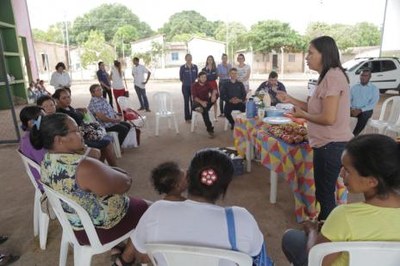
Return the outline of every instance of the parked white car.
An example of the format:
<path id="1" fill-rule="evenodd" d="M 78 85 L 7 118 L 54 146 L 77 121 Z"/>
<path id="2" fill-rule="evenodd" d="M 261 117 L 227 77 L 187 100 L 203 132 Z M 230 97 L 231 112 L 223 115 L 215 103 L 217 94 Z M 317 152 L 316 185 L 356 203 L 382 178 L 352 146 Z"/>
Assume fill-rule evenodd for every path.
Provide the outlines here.
<path id="1" fill-rule="evenodd" d="M 374 84 L 379 89 L 381 93 L 385 93 L 388 90 L 396 90 L 400 92 L 400 62 L 398 58 L 394 57 L 372 57 L 368 58 L 357 58 L 349 61 L 343 64 L 350 81 L 350 87 L 356 84 L 360 81 L 359 76 L 363 68 L 371 68 L 371 77 L 370 82 Z"/>

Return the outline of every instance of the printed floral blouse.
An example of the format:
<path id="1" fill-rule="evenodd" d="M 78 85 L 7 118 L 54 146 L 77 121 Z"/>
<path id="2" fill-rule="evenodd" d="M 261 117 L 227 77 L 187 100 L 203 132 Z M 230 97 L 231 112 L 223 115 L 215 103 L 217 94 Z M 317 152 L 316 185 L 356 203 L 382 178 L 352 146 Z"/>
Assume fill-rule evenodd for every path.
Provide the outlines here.
<path id="1" fill-rule="evenodd" d="M 51 188 L 60 193 L 75 201 L 86 210 L 91 218 L 94 225 L 99 228 L 108 229 L 118 224 L 125 215 L 127 211 L 129 203 L 129 198 L 125 195 L 111 195 L 99 196 L 91 192 L 82 190 L 77 183 L 75 177 L 76 170 L 80 162 L 86 156 L 77 154 L 58 154 L 46 153 L 41 166 L 41 178 L 42 182 Z M 62 206 L 71 224 L 75 230 L 82 230 L 83 228 L 80 219 L 73 209 L 63 202 Z"/>

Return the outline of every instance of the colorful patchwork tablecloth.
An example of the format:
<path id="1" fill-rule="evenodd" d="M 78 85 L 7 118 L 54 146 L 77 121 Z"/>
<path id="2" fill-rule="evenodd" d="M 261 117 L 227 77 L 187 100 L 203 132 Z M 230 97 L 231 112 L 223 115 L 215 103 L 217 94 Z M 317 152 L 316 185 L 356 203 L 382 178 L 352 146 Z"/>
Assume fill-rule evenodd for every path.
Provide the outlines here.
<path id="1" fill-rule="evenodd" d="M 317 216 L 319 211 L 319 206 L 316 201 L 315 196 L 315 189 L 313 171 L 313 150 L 307 143 L 299 144 L 288 144 L 281 140 L 270 135 L 263 127 L 263 121 L 255 119 L 248 119 L 241 117 L 235 120 L 234 142 L 235 146 L 239 153 L 245 153 L 247 145 L 254 145 L 255 149 L 260 155 L 262 164 L 267 168 L 279 174 L 283 174 L 289 185 L 294 195 L 295 203 L 295 212 L 296 220 L 300 222 Z M 347 191 L 340 177 L 337 184 L 337 204 L 343 204 L 347 202 Z"/>

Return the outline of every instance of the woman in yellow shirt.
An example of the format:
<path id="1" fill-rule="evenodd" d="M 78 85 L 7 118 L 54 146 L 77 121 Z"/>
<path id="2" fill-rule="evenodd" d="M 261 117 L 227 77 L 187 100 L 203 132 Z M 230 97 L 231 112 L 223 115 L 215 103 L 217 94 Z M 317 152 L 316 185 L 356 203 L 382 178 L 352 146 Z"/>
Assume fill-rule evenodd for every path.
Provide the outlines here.
<path id="1" fill-rule="evenodd" d="M 342 168 L 340 174 L 350 193 L 363 193 L 365 200 L 361 202 L 338 206 L 332 211 L 318 233 L 319 223 L 309 221 L 304 223 L 304 231 L 296 230 L 288 230 L 284 235 L 282 241 L 282 249 L 289 261 L 296 265 L 307 265 L 308 252 L 314 245 L 325 242 L 362 241 L 400 241 L 400 147 L 394 140 L 386 136 L 377 134 L 361 135 L 353 139 L 347 144 L 342 156 Z M 346 253 L 335 253 L 325 257 L 322 265 L 348 265 L 348 257 Z"/>

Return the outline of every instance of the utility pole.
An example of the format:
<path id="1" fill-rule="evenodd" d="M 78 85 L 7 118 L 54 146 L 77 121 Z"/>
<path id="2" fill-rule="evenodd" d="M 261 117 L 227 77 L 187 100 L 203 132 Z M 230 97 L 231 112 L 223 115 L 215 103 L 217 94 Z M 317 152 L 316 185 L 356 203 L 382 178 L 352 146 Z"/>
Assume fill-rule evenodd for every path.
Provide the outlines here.
<path id="1" fill-rule="evenodd" d="M 72 73 L 71 64 L 70 53 L 69 36 L 68 27 L 68 23 L 65 16 L 64 24 L 65 26 L 65 36 L 66 46 L 67 60 L 68 70 L 71 78 L 72 80 Z"/>

